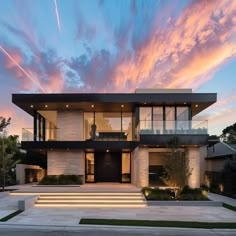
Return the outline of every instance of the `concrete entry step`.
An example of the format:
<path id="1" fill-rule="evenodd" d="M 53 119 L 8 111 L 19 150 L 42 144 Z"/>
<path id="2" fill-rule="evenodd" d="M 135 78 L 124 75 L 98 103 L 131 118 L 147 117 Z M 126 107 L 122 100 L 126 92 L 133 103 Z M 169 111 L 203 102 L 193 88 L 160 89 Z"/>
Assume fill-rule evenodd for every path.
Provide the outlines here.
<path id="1" fill-rule="evenodd" d="M 122 193 L 106 192 L 108 193 L 100 192 L 92 193 L 70 193 L 72 194 L 66 193 L 58 193 L 54 194 L 44 193 L 40 194 L 35 206 L 43 207 L 143 207 L 147 205 L 142 194 L 140 193 Z"/>
<path id="2" fill-rule="evenodd" d="M 109 192 L 92 192 L 84 193 L 86 192 L 78 193 L 60 193 L 56 192 L 56 193 L 49 192 L 44 193 L 20 192 L 12 192 L 11 195 L 37 195 L 39 196 L 34 206 L 41 207 L 146 207 L 146 202 L 144 197 L 141 193 L 134 192 L 136 193 L 130 192 L 125 193 Z"/>

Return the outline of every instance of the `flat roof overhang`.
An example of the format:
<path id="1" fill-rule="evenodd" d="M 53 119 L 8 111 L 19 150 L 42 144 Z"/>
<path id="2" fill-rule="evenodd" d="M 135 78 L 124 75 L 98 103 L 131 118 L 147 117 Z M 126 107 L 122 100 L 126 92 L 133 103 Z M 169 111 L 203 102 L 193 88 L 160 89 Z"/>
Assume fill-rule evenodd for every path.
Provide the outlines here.
<path id="1" fill-rule="evenodd" d="M 87 112 L 95 111 L 100 112 L 121 112 L 121 105 L 123 105 L 122 110 L 124 112 L 132 112 L 136 106 L 148 106 L 175 105 L 192 106 L 192 117 L 216 102 L 217 98 L 217 93 L 165 93 L 157 94 L 147 93 L 149 94 L 141 93 L 134 93 L 130 94 L 126 93 L 121 93 L 117 94 L 113 93 L 101 94 L 102 93 L 84 94 L 74 94 L 12 94 L 12 102 L 26 112 L 32 116 L 35 110 L 81 110 Z M 94 105 L 94 108 L 91 106 Z"/>
<path id="2" fill-rule="evenodd" d="M 139 142 L 135 141 L 22 141 L 21 143 L 21 147 L 22 149 L 31 150 L 36 150 L 40 151 L 47 150 L 76 150 L 81 149 L 85 151 L 107 151 L 105 150 L 114 151 L 122 151 L 126 152 L 131 151 L 136 147 L 138 146 Z"/>

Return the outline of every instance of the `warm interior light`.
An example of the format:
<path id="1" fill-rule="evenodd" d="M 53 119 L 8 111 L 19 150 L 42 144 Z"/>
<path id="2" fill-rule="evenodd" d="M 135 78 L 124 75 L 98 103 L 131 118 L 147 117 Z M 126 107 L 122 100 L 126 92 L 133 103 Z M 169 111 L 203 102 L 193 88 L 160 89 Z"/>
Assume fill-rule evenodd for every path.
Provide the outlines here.
<path id="1" fill-rule="evenodd" d="M 68 108 L 69 106 L 67 103 L 66 107 Z"/>
<path id="2" fill-rule="evenodd" d="M 45 105 L 45 108 L 49 107 L 47 106 L 49 105 Z"/>
<path id="3" fill-rule="evenodd" d="M 33 108 L 35 106 L 32 105 L 29 107 Z"/>
<path id="4" fill-rule="evenodd" d="M 107 152 L 109 152 L 108 148 L 106 151 Z"/>
<path id="5" fill-rule="evenodd" d="M 124 106 L 122 103 L 121 107 L 123 108 Z"/>
<path id="6" fill-rule="evenodd" d="M 94 108 L 94 105 L 91 105 L 92 108 Z"/>
<path id="7" fill-rule="evenodd" d="M 196 104 L 195 107 L 198 107 L 198 104 Z"/>

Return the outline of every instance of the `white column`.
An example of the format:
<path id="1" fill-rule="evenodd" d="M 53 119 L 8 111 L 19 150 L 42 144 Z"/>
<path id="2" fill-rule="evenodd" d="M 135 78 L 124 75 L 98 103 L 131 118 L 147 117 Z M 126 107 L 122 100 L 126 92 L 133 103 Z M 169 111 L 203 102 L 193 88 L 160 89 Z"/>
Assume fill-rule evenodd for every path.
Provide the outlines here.
<path id="1" fill-rule="evenodd" d="M 149 153 L 147 148 L 138 148 L 138 147 L 134 150 L 133 159 L 133 170 L 135 173 L 133 180 L 133 183 L 138 187 L 143 187 L 148 186 L 148 177 L 149 159 Z"/>
<path id="2" fill-rule="evenodd" d="M 191 172 L 191 174 L 188 180 L 188 184 L 190 188 L 199 188 L 200 186 L 200 148 L 198 147 L 188 147 L 187 152 L 187 157 L 189 161 L 189 169 Z"/>

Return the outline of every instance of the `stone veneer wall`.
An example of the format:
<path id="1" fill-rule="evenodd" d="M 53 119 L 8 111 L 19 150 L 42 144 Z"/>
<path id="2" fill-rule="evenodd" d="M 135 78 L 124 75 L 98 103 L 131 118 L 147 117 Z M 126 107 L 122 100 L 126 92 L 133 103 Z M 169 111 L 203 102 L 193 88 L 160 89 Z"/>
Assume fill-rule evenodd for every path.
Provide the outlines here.
<path id="1" fill-rule="evenodd" d="M 53 150 L 47 152 L 47 162 L 48 166 L 47 173 L 49 175 L 62 175 L 60 174 L 69 175 L 84 175 L 85 172 L 84 167 L 85 169 L 84 156 L 84 152 L 81 150 Z"/>
<path id="2" fill-rule="evenodd" d="M 80 141 L 84 140 L 83 133 L 83 112 L 79 111 L 58 111 L 57 114 L 57 129 L 58 127 L 57 134 L 57 140 L 60 141 Z"/>
<path id="3" fill-rule="evenodd" d="M 198 147 L 189 147 L 186 149 L 186 153 L 189 160 L 189 166 L 190 170 L 192 170 L 191 174 L 189 178 L 188 183 L 189 187 L 194 188 L 199 188 L 200 186 L 200 152 L 200 148 Z"/>
<path id="4" fill-rule="evenodd" d="M 137 147 L 133 152 L 132 171 L 132 183 L 136 185 L 138 187 L 144 187 L 149 185 L 148 181 L 149 169 L 148 171 L 149 165 L 149 153 L 147 148 L 141 148 Z"/>

